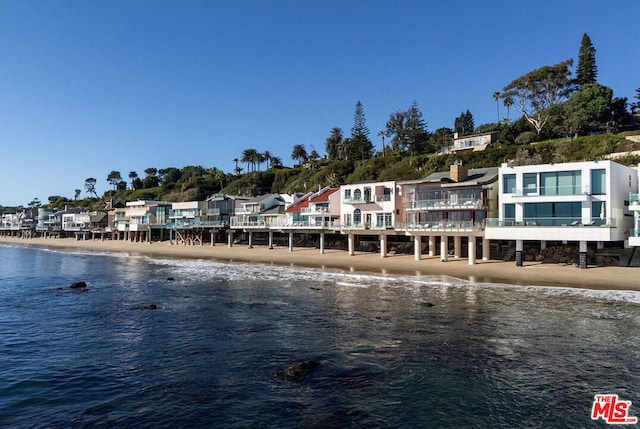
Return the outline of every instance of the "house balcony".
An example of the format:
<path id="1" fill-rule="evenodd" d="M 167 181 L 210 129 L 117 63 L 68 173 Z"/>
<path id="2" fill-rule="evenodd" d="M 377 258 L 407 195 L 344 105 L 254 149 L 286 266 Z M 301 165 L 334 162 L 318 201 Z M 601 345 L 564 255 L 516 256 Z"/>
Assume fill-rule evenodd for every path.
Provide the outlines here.
<path id="1" fill-rule="evenodd" d="M 387 194 L 383 194 L 385 195 L 376 195 L 375 197 L 375 201 L 378 202 L 390 202 L 391 200 L 391 195 Z"/>
<path id="2" fill-rule="evenodd" d="M 394 229 L 394 224 L 378 223 L 343 223 L 339 225 L 339 229 L 344 231 L 345 230 L 356 230 L 354 231 L 363 230 L 387 230 Z"/>
<path id="3" fill-rule="evenodd" d="M 396 223 L 396 229 L 405 231 L 410 233 L 429 232 L 437 233 L 446 232 L 476 232 L 484 230 L 484 222 L 462 221 L 441 220 L 441 221 L 418 223 Z"/>
<path id="4" fill-rule="evenodd" d="M 455 210 L 479 210 L 486 209 L 487 205 L 483 201 L 471 199 L 467 200 L 458 200 L 445 199 L 441 200 L 429 200 L 413 201 L 405 203 L 405 210 L 409 212 L 414 211 L 432 211 Z"/>
<path id="5" fill-rule="evenodd" d="M 249 208 L 241 207 L 243 208 L 236 209 L 235 212 L 236 215 L 247 215 L 256 214 L 256 215 L 260 213 L 260 208 Z"/>
<path id="6" fill-rule="evenodd" d="M 306 208 L 302 208 L 300 213 L 304 216 L 315 215 L 320 216 L 324 215 L 328 215 L 330 213 L 328 207 L 310 207 Z"/>
<path id="7" fill-rule="evenodd" d="M 363 196 L 365 197 L 357 198 L 350 197 L 348 198 L 343 198 L 342 202 L 346 204 L 356 205 L 363 204 L 368 204 L 373 202 L 370 196 Z"/>
<path id="8" fill-rule="evenodd" d="M 221 212 L 220 208 L 211 208 L 207 209 L 207 215 L 210 216 L 218 216 L 222 213 Z"/>
<path id="9" fill-rule="evenodd" d="M 589 186 L 557 186 L 528 188 L 513 188 L 510 193 L 504 195 L 509 196 L 523 203 L 528 202 L 561 201 L 588 201 L 591 191 Z"/>
<path id="10" fill-rule="evenodd" d="M 486 220 L 485 237 L 489 239 L 516 240 L 539 240 L 544 241 L 551 240 L 574 241 L 620 241 L 625 239 L 626 228 L 617 228 L 618 218 L 591 218 L 586 220 L 578 217 L 557 217 L 555 218 L 526 218 L 522 220 L 510 219 L 499 219 L 491 218 Z"/>
<path id="11" fill-rule="evenodd" d="M 630 193 L 629 196 L 629 210 L 634 211 L 640 211 L 640 194 L 636 193 Z"/>
<path id="12" fill-rule="evenodd" d="M 631 229 L 629 232 L 629 245 L 632 246 L 640 246 L 640 231 L 637 229 Z"/>

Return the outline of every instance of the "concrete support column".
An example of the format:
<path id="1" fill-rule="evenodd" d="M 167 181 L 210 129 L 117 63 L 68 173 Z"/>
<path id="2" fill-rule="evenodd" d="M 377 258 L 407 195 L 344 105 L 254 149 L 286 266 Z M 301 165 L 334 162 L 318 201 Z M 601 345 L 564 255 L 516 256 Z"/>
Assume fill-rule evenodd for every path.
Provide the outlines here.
<path id="1" fill-rule="evenodd" d="M 482 260 L 487 262 L 490 258 L 490 240 L 483 237 L 482 242 Z"/>
<path id="2" fill-rule="evenodd" d="M 515 253 L 516 261 L 516 267 L 522 267 L 523 265 L 523 240 L 516 240 L 516 255 Z"/>
<path id="3" fill-rule="evenodd" d="M 474 236 L 469 236 L 468 239 L 468 264 L 471 265 L 475 265 L 476 261 L 476 237 Z"/>
<path id="4" fill-rule="evenodd" d="M 579 244 L 579 268 L 582 269 L 586 269 L 587 267 L 587 241 L 580 241 Z"/>
<path id="5" fill-rule="evenodd" d="M 436 237 L 437 236 L 429 235 L 428 238 L 428 256 L 430 256 L 431 257 L 435 255 Z"/>
<path id="6" fill-rule="evenodd" d="M 212 229 L 210 235 L 211 247 L 215 246 L 215 229 Z"/>
<path id="7" fill-rule="evenodd" d="M 324 254 L 324 249 L 325 233 L 323 232 L 320 233 L 319 242 L 320 254 Z"/>
<path id="8" fill-rule="evenodd" d="M 442 237 L 441 235 L 440 252 L 440 261 L 443 262 L 447 262 L 448 260 L 448 236 L 443 235 Z"/>
<path id="9" fill-rule="evenodd" d="M 293 232 L 289 232 L 289 252 L 292 252 L 293 250 Z"/>
<path id="10" fill-rule="evenodd" d="M 414 257 L 415 261 L 419 261 L 421 260 L 422 250 L 422 242 L 421 237 L 420 235 L 416 235 L 412 238 L 414 238 Z"/>
<path id="11" fill-rule="evenodd" d="M 248 234 L 248 248 L 252 248 L 253 235 L 252 231 L 249 231 Z"/>
<path id="12" fill-rule="evenodd" d="M 386 234 L 381 234 L 379 238 L 380 238 L 380 256 L 381 258 L 385 258 L 386 257 L 387 249 L 387 239 Z"/>
<path id="13" fill-rule="evenodd" d="M 267 248 L 272 249 L 273 249 L 273 231 L 269 231 L 268 235 L 269 247 Z"/>
<path id="14" fill-rule="evenodd" d="M 546 240 L 541 240 L 540 243 L 540 249 L 542 250 L 546 249 Z"/>
<path id="15" fill-rule="evenodd" d="M 230 249 L 233 245 L 233 230 L 229 230 L 227 231 L 228 241 L 228 246 Z"/>
<path id="16" fill-rule="evenodd" d="M 457 259 L 461 257 L 461 236 L 454 236 L 454 258 Z"/>
<path id="17" fill-rule="evenodd" d="M 352 234 L 348 234 L 348 254 L 351 256 L 355 255 L 354 254 L 354 235 Z"/>

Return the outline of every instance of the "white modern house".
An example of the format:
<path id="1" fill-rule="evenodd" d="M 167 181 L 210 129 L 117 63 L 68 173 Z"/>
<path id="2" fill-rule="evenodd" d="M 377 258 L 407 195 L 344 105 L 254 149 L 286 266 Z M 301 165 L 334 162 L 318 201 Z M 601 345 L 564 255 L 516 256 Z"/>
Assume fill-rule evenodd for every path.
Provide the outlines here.
<path id="1" fill-rule="evenodd" d="M 638 193 L 637 170 L 608 160 L 555 164 L 545 164 L 518 166 L 505 162 L 499 169 L 499 217 L 486 220 L 485 237 L 490 240 L 515 240 L 516 266 L 522 266 L 522 254 L 524 241 L 537 241 L 543 249 L 548 241 L 579 242 L 580 267 L 586 269 L 587 243 L 595 243 L 596 247 L 602 248 L 605 242 L 625 242 L 629 237 L 629 230 L 632 226 L 632 219 L 629 215 L 627 204 L 630 193 Z"/>

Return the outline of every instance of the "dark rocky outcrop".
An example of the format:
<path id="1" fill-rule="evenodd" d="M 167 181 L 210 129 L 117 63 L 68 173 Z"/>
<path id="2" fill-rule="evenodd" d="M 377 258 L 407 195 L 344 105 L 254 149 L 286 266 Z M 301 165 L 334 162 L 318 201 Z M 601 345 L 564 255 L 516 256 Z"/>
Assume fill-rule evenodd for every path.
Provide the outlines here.
<path id="1" fill-rule="evenodd" d="M 73 282 L 69 287 L 69 288 L 74 289 L 78 289 L 82 290 L 86 289 L 87 285 L 84 281 L 79 281 L 81 282 Z"/>
<path id="2" fill-rule="evenodd" d="M 276 373 L 276 377 L 283 379 L 296 380 L 308 374 L 320 365 L 320 362 L 312 360 L 306 360 L 287 367 L 281 370 Z"/>

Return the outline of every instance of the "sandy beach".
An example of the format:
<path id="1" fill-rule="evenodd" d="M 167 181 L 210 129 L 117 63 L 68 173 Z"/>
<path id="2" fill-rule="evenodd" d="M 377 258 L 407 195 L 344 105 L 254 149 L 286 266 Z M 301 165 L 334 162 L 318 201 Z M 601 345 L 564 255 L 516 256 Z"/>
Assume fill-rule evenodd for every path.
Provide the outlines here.
<path id="1" fill-rule="evenodd" d="M 72 238 L 57 239 L 0 237 L 0 243 L 24 246 L 32 246 L 63 250 L 83 249 L 94 251 L 125 253 L 161 257 L 208 259 L 229 262 L 246 262 L 262 264 L 273 264 L 306 267 L 342 269 L 355 272 L 415 275 L 444 275 L 476 282 L 506 283 L 510 284 L 573 287 L 609 290 L 640 290 L 639 268 L 611 267 L 591 267 L 581 270 L 572 265 L 527 262 L 524 267 L 516 267 L 513 261 L 507 262 L 495 260 L 487 261 L 478 261 L 476 265 L 469 265 L 466 258 L 456 259 L 451 258 L 448 262 L 441 262 L 438 257 L 422 256 L 421 261 L 415 261 L 413 255 L 389 255 L 382 259 L 378 253 L 357 252 L 350 257 L 346 251 L 328 249 L 321 255 L 318 249 L 304 248 L 294 248 L 291 253 L 287 247 L 277 247 L 270 249 L 265 246 L 256 246 L 249 248 L 245 245 L 228 246 L 224 244 L 195 246 L 173 245 L 168 242 L 140 243 L 124 241 L 98 240 L 78 241 Z"/>

